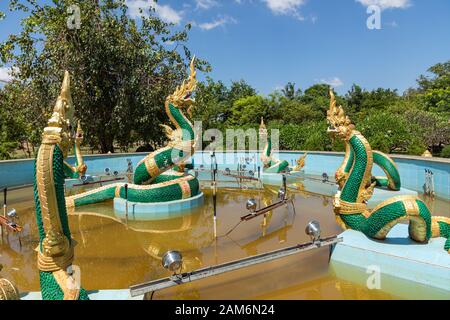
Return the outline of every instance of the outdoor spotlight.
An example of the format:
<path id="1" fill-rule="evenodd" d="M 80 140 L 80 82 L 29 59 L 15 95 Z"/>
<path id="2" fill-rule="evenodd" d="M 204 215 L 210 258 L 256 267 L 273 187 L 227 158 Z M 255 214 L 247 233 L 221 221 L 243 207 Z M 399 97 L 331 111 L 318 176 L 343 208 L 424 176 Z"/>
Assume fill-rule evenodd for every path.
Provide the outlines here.
<path id="1" fill-rule="evenodd" d="M 7 215 L 9 218 L 13 218 L 17 217 L 17 214 L 16 209 L 12 208 L 14 209 L 9 210 L 9 213 L 8 211 Z"/>
<path id="2" fill-rule="evenodd" d="M 87 176 L 86 175 L 82 175 L 80 178 L 80 179 L 83 183 L 87 181 Z"/>
<path id="3" fill-rule="evenodd" d="M 231 171 L 230 172 L 230 168 L 226 168 L 225 171 L 227 175 L 229 175 Z"/>
<path id="4" fill-rule="evenodd" d="M 256 211 L 257 207 L 257 203 L 255 199 L 251 198 L 252 199 L 248 199 L 246 205 L 246 209 L 250 211 L 252 213 L 254 213 Z"/>
<path id="5" fill-rule="evenodd" d="M 286 196 L 286 190 L 284 188 L 280 188 L 278 192 L 278 197 L 280 200 L 284 200 Z"/>
<path id="6" fill-rule="evenodd" d="M 105 168 L 104 171 L 106 174 L 106 175 L 110 175 L 110 169 L 109 168 Z"/>
<path id="7" fill-rule="evenodd" d="M 113 174 L 114 176 L 118 176 L 119 172 L 118 171 L 114 171 Z"/>
<path id="8" fill-rule="evenodd" d="M 247 173 L 251 176 L 254 176 L 254 172 L 251 170 Z"/>
<path id="9" fill-rule="evenodd" d="M 328 174 L 325 172 L 322 174 L 323 182 L 328 182 L 329 178 Z"/>
<path id="10" fill-rule="evenodd" d="M 320 228 L 320 224 L 318 221 L 312 220 L 314 221 L 309 222 L 307 226 L 306 225 L 305 233 L 310 236 L 311 240 L 314 242 L 318 241 L 320 239 L 320 235 L 321 231 Z"/>
<path id="11" fill-rule="evenodd" d="M 164 268 L 171 271 L 175 274 L 182 268 L 182 256 L 180 252 L 172 250 L 170 250 L 163 255 L 162 260 L 162 264 Z"/>

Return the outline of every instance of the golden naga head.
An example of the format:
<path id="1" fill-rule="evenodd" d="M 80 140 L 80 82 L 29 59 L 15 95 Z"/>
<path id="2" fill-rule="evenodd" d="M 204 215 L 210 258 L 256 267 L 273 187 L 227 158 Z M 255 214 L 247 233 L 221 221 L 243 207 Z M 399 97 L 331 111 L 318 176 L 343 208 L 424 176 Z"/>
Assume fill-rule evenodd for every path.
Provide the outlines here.
<path id="1" fill-rule="evenodd" d="M 182 82 L 181 86 L 178 86 L 173 94 L 167 97 L 167 101 L 172 104 L 176 107 L 181 108 L 189 108 L 193 105 L 195 101 L 192 97 L 192 95 L 197 85 L 195 65 L 195 55 L 190 62 L 190 75 L 188 79 Z"/>
<path id="2" fill-rule="evenodd" d="M 267 135 L 268 133 L 267 129 L 265 125 L 263 117 L 261 117 L 261 121 L 259 129 L 259 135 L 262 136 Z"/>
<path id="3" fill-rule="evenodd" d="M 57 143 L 60 147 L 63 153 L 64 157 L 66 157 L 72 141 L 72 136 L 71 132 L 72 128 L 71 124 L 73 119 L 74 110 L 70 90 L 70 76 L 68 71 L 65 71 L 64 79 L 62 85 L 60 94 L 58 97 L 51 117 L 48 121 L 48 126 L 44 128 L 43 137 L 43 143 Z"/>
<path id="4" fill-rule="evenodd" d="M 348 116 L 346 116 L 342 106 L 337 106 L 334 94 L 332 89 L 330 87 L 329 95 L 330 93 L 330 108 L 327 112 L 327 119 L 329 126 L 327 132 L 332 136 L 336 136 L 340 138 L 348 138 L 351 132 L 355 128 Z"/>
<path id="5" fill-rule="evenodd" d="M 305 166 L 306 159 L 307 155 L 307 153 L 303 154 L 305 155 L 299 157 L 296 161 L 297 164 L 294 169 L 299 171 L 300 170 Z"/>
<path id="6" fill-rule="evenodd" d="M 80 145 L 82 144 L 84 136 L 84 132 L 81 127 L 81 122 L 82 121 L 78 120 L 76 132 L 75 138 L 75 142 Z"/>

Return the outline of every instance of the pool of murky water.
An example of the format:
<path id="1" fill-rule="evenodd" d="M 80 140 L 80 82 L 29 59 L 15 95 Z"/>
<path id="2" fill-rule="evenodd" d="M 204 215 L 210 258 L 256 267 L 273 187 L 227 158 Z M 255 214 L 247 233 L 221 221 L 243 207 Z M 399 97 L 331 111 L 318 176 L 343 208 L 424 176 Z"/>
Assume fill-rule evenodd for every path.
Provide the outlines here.
<path id="1" fill-rule="evenodd" d="M 115 216 L 112 201 L 94 205 L 85 206 L 69 212 L 69 221 L 72 235 L 76 243 L 74 264 L 81 269 L 81 284 L 88 290 L 107 289 L 125 289 L 132 285 L 170 275 L 161 265 L 161 256 L 169 249 L 181 251 L 184 259 L 183 271 L 189 271 L 309 241 L 304 231 L 306 224 L 312 219 L 320 221 L 323 236 L 335 235 L 342 231 L 334 219 L 331 198 L 302 191 L 301 182 L 296 183 L 297 189 L 289 189 L 289 194 L 294 196 L 295 212 L 286 207 L 279 208 L 268 214 L 240 224 L 230 233 L 226 235 L 248 211 L 244 208 L 247 199 L 254 198 L 263 206 L 277 201 L 277 187 L 267 187 L 260 188 L 256 185 L 242 188 L 242 184 L 232 184 L 221 186 L 217 192 L 217 239 L 215 239 L 213 219 L 214 211 L 212 192 L 208 182 L 204 182 L 202 189 L 205 195 L 203 207 L 197 208 L 186 214 L 167 220 L 141 222 L 121 220 Z M 364 277 L 365 270 L 352 270 L 345 266 L 329 266 L 329 248 L 325 247 L 191 283 L 156 292 L 153 299 L 387 299 L 410 298 L 448 298 L 448 292 L 443 292 L 400 280 L 384 278 L 390 284 L 379 290 L 369 290 L 363 282 L 336 277 L 335 267 L 345 267 L 347 272 Z M 0 262 L 4 267 L 0 276 L 13 280 L 21 292 L 39 291 L 39 280 L 34 248 L 39 244 L 34 212 L 33 191 L 30 187 L 8 192 L 8 206 L 16 209 L 19 217 L 18 221 L 24 228 L 21 234 L 4 234 L 0 247 Z M 434 214 L 450 216 L 450 205 L 448 201 L 426 199 Z M 408 292 L 414 292 L 414 296 L 408 296 Z"/>

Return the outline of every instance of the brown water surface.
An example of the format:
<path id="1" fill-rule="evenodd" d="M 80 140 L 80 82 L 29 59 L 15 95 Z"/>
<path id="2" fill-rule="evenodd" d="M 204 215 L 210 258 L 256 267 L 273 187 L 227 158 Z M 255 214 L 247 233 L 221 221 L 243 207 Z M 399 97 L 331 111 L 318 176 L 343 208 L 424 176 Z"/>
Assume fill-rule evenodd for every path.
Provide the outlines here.
<path id="1" fill-rule="evenodd" d="M 106 289 L 125 289 L 132 285 L 170 275 L 161 265 L 161 256 L 169 249 L 181 251 L 184 259 L 184 272 L 309 241 L 304 231 L 306 224 L 313 219 L 320 221 L 323 236 L 335 235 L 342 231 L 335 221 L 330 197 L 295 192 L 295 201 L 296 214 L 283 207 L 275 210 L 264 218 L 260 217 L 241 224 L 227 236 L 223 236 L 240 221 L 240 217 L 248 213 L 245 208 L 245 200 L 252 197 L 260 201 L 260 207 L 276 201 L 277 190 L 269 188 L 261 190 L 242 190 L 234 188 L 220 188 L 217 194 L 217 231 L 219 238 L 214 241 L 212 193 L 206 184 L 203 188 L 205 195 L 204 206 L 186 215 L 168 220 L 146 222 L 122 221 L 115 217 L 112 201 L 83 207 L 68 213 L 72 235 L 76 242 L 74 264 L 81 268 L 81 283 L 87 290 Z M 379 290 L 369 290 L 365 285 L 338 278 L 328 263 L 330 249 L 326 247 L 184 285 L 157 292 L 153 299 L 393 299 L 402 298 L 402 286 L 406 286 L 412 291 L 420 292 L 420 286 L 400 282 L 387 291 Z M 16 209 L 20 218 L 19 222 L 24 228 L 20 240 L 16 234 L 4 235 L 0 248 L 0 263 L 4 265 L 2 276 L 13 281 L 22 292 L 39 290 L 39 280 L 34 248 L 38 245 L 37 227 L 35 222 L 33 192 L 32 187 L 9 192 L 9 206 Z M 450 216 L 450 203 L 442 200 L 429 201 L 430 209 L 440 215 Z M 422 290 L 423 294 L 417 293 L 416 298 L 443 297 L 441 292 Z"/>

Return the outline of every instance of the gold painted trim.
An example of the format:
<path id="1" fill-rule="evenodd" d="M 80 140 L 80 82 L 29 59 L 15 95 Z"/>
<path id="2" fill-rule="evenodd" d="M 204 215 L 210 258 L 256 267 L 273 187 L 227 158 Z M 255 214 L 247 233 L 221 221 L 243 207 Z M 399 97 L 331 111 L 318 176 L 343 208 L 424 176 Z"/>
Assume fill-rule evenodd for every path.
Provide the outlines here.
<path id="1" fill-rule="evenodd" d="M 56 281 L 62 290 L 64 294 L 64 300 L 78 300 L 80 291 L 78 287 L 79 287 L 74 278 L 73 277 L 68 275 L 66 271 L 62 270 L 59 270 L 52 273 Z"/>
<path id="2" fill-rule="evenodd" d="M 185 199 L 190 197 L 191 195 L 191 191 L 189 183 L 187 181 L 183 181 L 179 183 L 182 193 L 182 199 Z"/>

